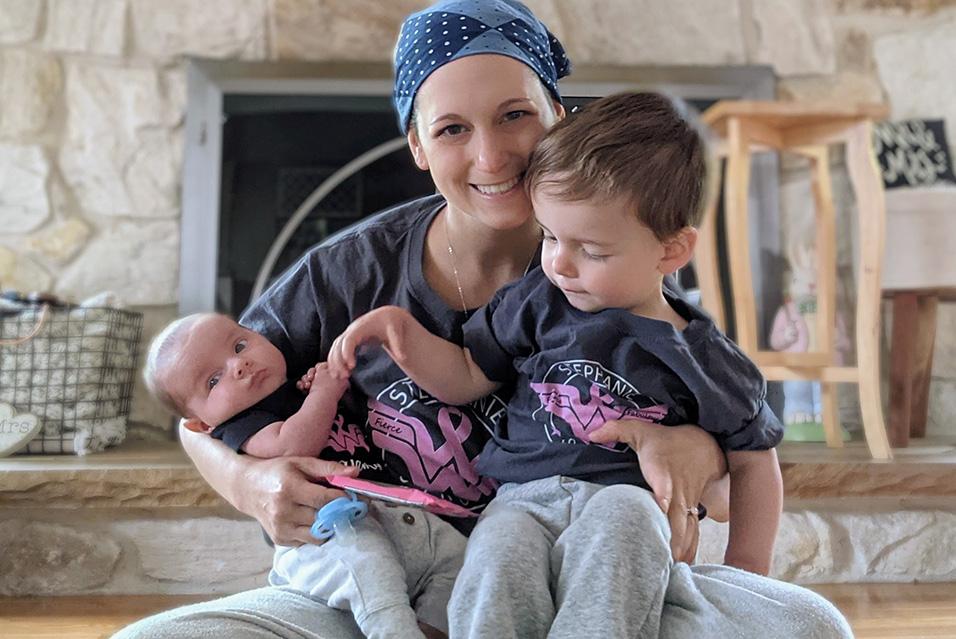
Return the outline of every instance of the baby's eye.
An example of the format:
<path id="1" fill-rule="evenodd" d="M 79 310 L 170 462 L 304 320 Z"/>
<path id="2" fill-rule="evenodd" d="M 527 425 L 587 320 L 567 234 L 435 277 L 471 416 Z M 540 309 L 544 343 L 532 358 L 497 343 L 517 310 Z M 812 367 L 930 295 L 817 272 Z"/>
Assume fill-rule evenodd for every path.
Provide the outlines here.
<path id="1" fill-rule="evenodd" d="M 210 391 L 217 385 L 220 380 L 220 374 L 218 373 L 209 378 L 207 383 L 207 387 Z"/>
<path id="2" fill-rule="evenodd" d="M 585 249 L 582 249 L 587 259 L 597 261 L 601 261 L 605 260 L 608 256 L 607 255 L 597 254 L 591 252 Z"/>
<path id="3" fill-rule="evenodd" d="M 237 342 L 235 346 L 235 351 L 236 353 L 240 353 L 242 351 L 246 348 L 247 344 L 246 340 L 242 339 Z"/>

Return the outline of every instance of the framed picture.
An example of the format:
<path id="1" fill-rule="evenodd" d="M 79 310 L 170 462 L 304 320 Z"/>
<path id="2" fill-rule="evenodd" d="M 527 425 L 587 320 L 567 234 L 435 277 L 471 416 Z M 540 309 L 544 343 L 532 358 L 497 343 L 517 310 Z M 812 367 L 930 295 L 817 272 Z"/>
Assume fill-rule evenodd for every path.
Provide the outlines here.
<path id="1" fill-rule="evenodd" d="M 915 187 L 949 184 L 956 185 L 956 178 L 946 136 L 944 120 L 907 120 L 896 122 L 884 122 L 876 125 L 874 133 L 874 147 L 886 188 Z"/>

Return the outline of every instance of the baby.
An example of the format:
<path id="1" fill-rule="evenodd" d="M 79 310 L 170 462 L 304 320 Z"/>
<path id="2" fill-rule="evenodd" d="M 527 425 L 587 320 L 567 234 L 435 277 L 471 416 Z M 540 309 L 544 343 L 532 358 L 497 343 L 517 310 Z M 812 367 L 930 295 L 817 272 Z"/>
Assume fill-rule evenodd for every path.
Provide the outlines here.
<path id="1" fill-rule="evenodd" d="M 730 475 L 730 535 L 724 563 L 761 574 L 768 572 L 782 505 L 782 484 L 774 448 L 782 436 L 782 426 L 765 403 L 765 383 L 756 366 L 700 310 L 665 290 L 662 279 L 689 263 L 696 243 L 706 169 L 704 144 L 697 130 L 666 97 L 651 93 L 624 93 L 595 101 L 555 126 L 536 148 L 524 177 L 543 236 L 541 267 L 501 290 L 464 325 L 464 348 L 430 334 L 406 311 L 396 307 L 382 307 L 356 320 L 334 343 L 328 360 L 334 375 L 347 375 L 355 365 L 354 349 L 366 342 L 379 342 L 417 384 L 446 404 L 465 404 L 504 386 L 513 387 L 506 421 L 480 455 L 478 471 L 504 483 L 472 535 L 458 587 L 464 588 L 471 557 L 490 556 L 473 548 L 481 530 L 493 530 L 499 560 L 522 565 L 514 553 L 537 545 L 524 538 L 511 544 L 507 522 L 529 517 L 558 532 L 570 525 L 566 512 L 578 512 L 559 499 L 573 480 L 592 484 L 582 494 L 616 483 L 648 488 L 637 455 L 600 428 L 609 420 L 635 419 L 671 426 L 693 422 L 711 433 L 726 452 Z M 686 504 L 687 516 L 695 523 L 699 512 L 696 505 Z M 555 489 L 554 476 L 565 482 Z"/>
<path id="2" fill-rule="evenodd" d="M 149 349 L 144 375 L 148 388 L 167 408 L 184 418 L 185 428 L 221 439 L 233 449 L 258 457 L 293 456 L 318 456 L 327 445 L 338 415 L 337 406 L 348 386 L 348 381 L 331 376 L 327 364 L 320 362 L 294 383 L 286 379 L 286 362 L 281 352 L 266 338 L 219 313 L 196 314 L 174 321 L 155 338 Z M 354 523 L 357 534 L 345 541 L 336 537 L 322 545 L 304 545 L 297 548 L 277 546 L 269 579 L 273 586 L 288 586 L 328 601 L 331 606 L 351 611 L 364 635 L 371 637 L 434 637 L 447 633 L 446 603 L 461 561 L 462 542 L 449 538 L 450 548 L 436 550 L 436 561 L 415 574 L 403 563 L 404 549 L 423 542 L 410 538 L 402 518 L 409 516 L 401 510 L 373 503 L 368 517 Z M 415 516 L 433 517 L 427 513 L 415 511 Z M 408 584 L 424 584 L 412 590 Z"/>

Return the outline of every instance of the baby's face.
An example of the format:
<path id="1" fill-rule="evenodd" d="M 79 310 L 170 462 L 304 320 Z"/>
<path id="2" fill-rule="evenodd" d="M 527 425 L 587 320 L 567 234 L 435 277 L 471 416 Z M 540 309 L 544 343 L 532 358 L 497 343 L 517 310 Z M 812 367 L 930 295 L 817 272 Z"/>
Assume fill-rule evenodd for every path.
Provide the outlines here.
<path id="1" fill-rule="evenodd" d="M 209 427 L 216 426 L 268 396 L 280 387 L 286 380 L 286 364 L 281 352 L 269 341 L 257 333 L 241 326 L 231 319 L 220 315 L 211 315 L 198 320 L 186 330 L 167 374 L 167 390 L 175 397 L 179 398 L 188 415 L 196 417 Z"/>
<path id="2" fill-rule="evenodd" d="M 660 297 L 662 272 L 659 268 L 666 249 L 650 229 L 638 220 L 631 205 L 623 201 L 602 203 L 588 201 L 570 202 L 551 196 L 546 189 L 536 189 L 532 196 L 536 218 L 543 231 L 542 268 L 551 282 L 561 289 L 571 305 L 582 311 L 595 312 L 609 308 L 620 308 L 642 315 L 642 309 Z"/>

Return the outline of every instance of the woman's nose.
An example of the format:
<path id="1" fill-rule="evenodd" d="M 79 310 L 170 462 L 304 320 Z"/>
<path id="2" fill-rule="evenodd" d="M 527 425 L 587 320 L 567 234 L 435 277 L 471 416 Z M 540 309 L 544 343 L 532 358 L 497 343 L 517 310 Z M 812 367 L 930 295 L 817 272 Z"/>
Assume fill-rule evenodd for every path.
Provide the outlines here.
<path id="1" fill-rule="evenodd" d="M 491 174 L 498 173 L 506 166 L 508 154 L 506 147 L 506 141 L 500 136 L 493 132 L 487 131 L 481 132 L 476 136 L 477 148 L 476 166 L 479 170 Z"/>

